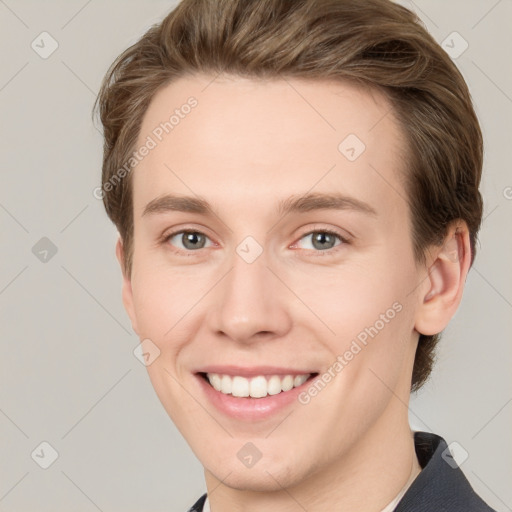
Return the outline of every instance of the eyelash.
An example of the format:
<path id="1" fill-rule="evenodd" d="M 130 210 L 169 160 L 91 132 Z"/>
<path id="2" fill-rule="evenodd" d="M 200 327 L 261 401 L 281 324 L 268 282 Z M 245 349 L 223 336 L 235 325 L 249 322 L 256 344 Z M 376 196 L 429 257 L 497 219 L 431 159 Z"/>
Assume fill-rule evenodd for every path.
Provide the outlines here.
<path id="1" fill-rule="evenodd" d="M 339 244 L 334 246 L 333 248 L 324 250 L 304 249 L 299 250 L 311 251 L 319 256 L 327 254 L 332 254 L 340 250 L 341 246 L 350 244 L 349 240 L 338 232 L 331 229 L 322 228 L 311 230 L 301 235 L 298 240 L 299 241 L 305 237 L 317 233 L 321 233 L 331 235 L 336 237 L 342 242 Z M 209 238 L 206 234 L 198 230 L 183 229 L 166 234 L 162 237 L 161 243 L 170 245 L 168 243 L 170 239 L 179 234 L 192 233 L 199 234 Z M 192 257 L 193 253 L 200 251 L 185 250 L 176 248 L 171 246 L 173 252 L 180 254 L 185 254 Z M 293 245 L 297 243 L 296 241 Z"/>

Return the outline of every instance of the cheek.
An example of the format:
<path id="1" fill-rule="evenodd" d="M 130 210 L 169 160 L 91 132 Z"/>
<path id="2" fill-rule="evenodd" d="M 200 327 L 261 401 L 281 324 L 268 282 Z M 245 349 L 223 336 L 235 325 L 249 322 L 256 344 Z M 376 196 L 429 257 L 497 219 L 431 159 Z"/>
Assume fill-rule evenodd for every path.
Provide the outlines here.
<path id="1" fill-rule="evenodd" d="M 168 299 L 165 295 L 165 290 L 155 281 L 139 275 L 140 279 L 132 281 L 132 286 L 134 307 L 139 327 L 140 335 L 149 338 L 153 339 L 154 337 L 159 338 L 164 325 L 167 324 L 165 311 L 169 305 Z"/>
<path id="2" fill-rule="evenodd" d="M 177 273 L 171 276 L 169 272 L 165 273 L 158 270 L 158 267 L 138 268 L 137 274 L 132 281 L 133 301 L 139 329 L 140 336 L 152 339 L 158 345 L 164 337 L 169 336 L 173 328 L 185 315 L 189 307 L 189 299 L 193 294 L 191 289 Z"/>
<path id="3" fill-rule="evenodd" d="M 340 356 L 343 369 L 331 370 L 339 376 L 342 372 L 344 377 L 338 380 L 341 386 L 343 381 L 352 389 L 351 393 L 355 393 L 357 388 L 364 395 L 370 387 L 379 386 L 379 378 L 393 388 L 404 369 L 404 365 L 414 347 L 412 341 L 414 322 L 414 295 L 409 293 L 413 287 L 415 276 L 413 263 L 404 258 L 400 266 L 395 263 L 395 257 L 381 254 L 372 261 L 367 261 L 360 265 L 333 269 L 318 269 L 310 280 L 307 287 L 297 293 L 309 298 L 307 304 L 322 322 L 315 319 L 315 330 L 325 332 L 324 341 L 331 355 L 331 366 Z"/>
<path id="4" fill-rule="evenodd" d="M 397 270 L 393 272 L 386 267 L 382 268 L 375 265 L 367 265 L 348 268 L 340 267 L 336 269 L 316 269 L 309 279 L 295 285 L 294 289 L 299 297 L 304 297 L 307 305 L 334 335 L 344 339 L 356 337 L 359 333 L 376 324 L 379 330 L 388 325 L 387 320 L 394 319 L 396 312 L 405 300 L 406 294 L 402 291 L 406 288 L 404 274 Z"/>

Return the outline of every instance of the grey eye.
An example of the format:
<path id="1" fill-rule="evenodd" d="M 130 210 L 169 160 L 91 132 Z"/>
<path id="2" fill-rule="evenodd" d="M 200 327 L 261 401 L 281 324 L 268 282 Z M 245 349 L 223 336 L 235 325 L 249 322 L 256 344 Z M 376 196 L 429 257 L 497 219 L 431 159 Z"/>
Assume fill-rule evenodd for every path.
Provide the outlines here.
<path id="1" fill-rule="evenodd" d="M 340 240 L 341 244 L 341 239 L 339 235 L 325 231 L 317 231 L 306 234 L 302 239 L 311 238 L 311 247 L 303 247 L 307 249 L 312 248 L 318 250 L 327 250 L 331 249 L 337 245 L 336 239 Z"/>
<path id="2" fill-rule="evenodd" d="M 183 247 L 177 246 L 181 249 L 182 248 L 188 250 L 195 250 L 204 248 L 208 239 L 205 235 L 199 232 L 193 231 L 182 231 L 169 237 L 169 242 L 176 246 L 176 243 L 172 243 L 175 239 L 181 243 Z"/>

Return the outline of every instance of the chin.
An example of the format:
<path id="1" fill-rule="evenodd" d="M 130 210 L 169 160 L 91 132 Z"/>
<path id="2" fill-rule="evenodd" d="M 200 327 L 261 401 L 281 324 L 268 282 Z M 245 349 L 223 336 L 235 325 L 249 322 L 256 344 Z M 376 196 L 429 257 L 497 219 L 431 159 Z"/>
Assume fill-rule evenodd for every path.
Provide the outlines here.
<path id="1" fill-rule="evenodd" d="M 223 485 L 241 491 L 248 491 L 266 493 L 270 493 L 278 491 L 282 491 L 283 487 L 287 488 L 297 483 L 291 475 L 282 475 L 280 470 L 276 467 L 273 471 L 267 470 L 262 470 L 254 472 L 255 468 L 247 470 L 233 469 L 231 473 L 226 477 L 225 473 L 230 470 L 224 467 L 219 469 L 222 473 L 218 472 L 214 474 L 215 478 L 222 482 Z"/>
<path id="2" fill-rule="evenodd" d="M 205 470 L 224 485 L 237 490 L 269 493 L 277 491 L 282 491 L 283 487 L 287 488 L 299 485 L 306 476 L 306 472 L 303 464 L 300 464 L 304 474 L 298 474 L 297 469 L 299 462 L 290 461 L 289 456 L 282 455 L 287 458 L 286 462 L 282 461 L 273 460 L 265 462 L 263 458 L 258 461 L 253 467 L 247 468 L 237 459 L 229 463 L 225 461 L 221 462 L 217 458 L 212 466 L 208 465 L 206 461 L 203 464 Z"/>

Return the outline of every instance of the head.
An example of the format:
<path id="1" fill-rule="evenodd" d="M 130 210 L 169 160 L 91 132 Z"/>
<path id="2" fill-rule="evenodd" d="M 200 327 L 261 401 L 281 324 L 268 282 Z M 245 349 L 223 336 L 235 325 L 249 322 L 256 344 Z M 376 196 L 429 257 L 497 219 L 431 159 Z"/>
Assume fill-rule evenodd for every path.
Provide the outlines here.
<path id="1" fill-rule="evenodd" d="M 162 403 L 206 468 L 225 468 L 242 439 L 258 438 L 262 452 L 275 454 L 275 465 L 286 445 L 300 439 L 304 449 L 282 474 L 293 480 L 291 467 L 314 471 L 306 452 L 317 453 L 327 465 L 330 451 L 320 445 L 338 424 L 347 425 L 333 441 L 337 454 L 347 454 L 362 435 L 394 411 L 390 390 L 400 397 L 420 388 L 430 375 L 440 334 L 459 305 L 467 271 L 473 262 L 482 213 L 479 185 L 482 165 L 482 136 L 467 87 L 455 65 L 410 11 L 387 0 L 348 1 L 308 0 L 184 0 L 163 20 L 117 58 L 106 75 L 97 100 L 105 138 L 101 195 L 107 212 L 121 234 L 116 251 L 124 273 L 123 299 L 137 335 L 157 345 L 161 355 L 147 369 Z M 271 363 L 333 376 L 321 392 L 304 394 L 302 407 L 267 439 L 271 424 L 232 422 L 197 402 L 201 397 L 196 372 L 211 364 L 265 365 Z M 207 421 L 218 440 L 216 454 L 200 428 Z M 312 417 L 310 431 L 304 434 L 301 421 Z M 326 240 L 330 254 L 321 250 Z M 197 233 L 184 238 L 183 230 Z"/>

